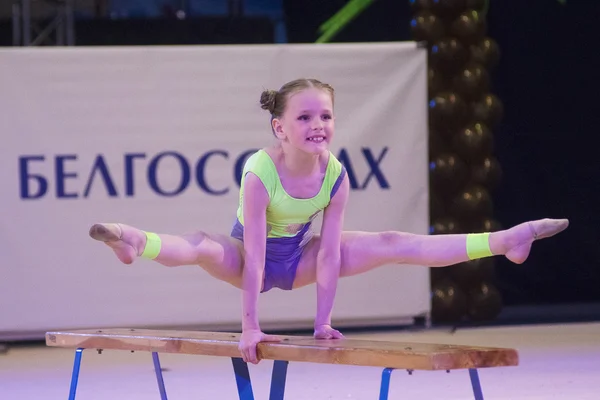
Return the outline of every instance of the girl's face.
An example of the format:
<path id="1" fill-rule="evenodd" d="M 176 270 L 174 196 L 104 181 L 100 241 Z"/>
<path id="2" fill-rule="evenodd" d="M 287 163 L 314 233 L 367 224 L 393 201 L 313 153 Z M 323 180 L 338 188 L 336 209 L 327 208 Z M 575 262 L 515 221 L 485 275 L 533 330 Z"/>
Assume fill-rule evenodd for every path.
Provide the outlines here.
<path id="1" fill-rule="evenodd" d="M 332 98 L 328 92 L 315 88 L 311 88 L 294 93 L 288 97 L 285 111 L 281 119 L 273 119 L 273 127 L 278 138 L 288 143 L 298 150 L 315 155 L 327 151 L 334 135 L 334 122 Z"/>

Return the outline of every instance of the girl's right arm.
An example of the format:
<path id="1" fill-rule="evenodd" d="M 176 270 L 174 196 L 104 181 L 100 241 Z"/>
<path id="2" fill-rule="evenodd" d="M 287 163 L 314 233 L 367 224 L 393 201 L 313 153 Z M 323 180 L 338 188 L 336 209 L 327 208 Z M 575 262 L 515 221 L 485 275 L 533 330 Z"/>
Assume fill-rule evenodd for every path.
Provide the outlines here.
<path id="1" fill-rule="evenodd" d="M 266 335 L 260 329 L 258 314 L 258 298 L 262 285 L 265 262 L 266 242 L 266 211 L 269 200 L 268 194 L 261 180 L 254 173 L 248 172 L 244 180 L 243 197 L 244 243 L 245 260 L 242 273 L 242 333 L 239 347 L 244 361 L 255 364 L 259 361 L 257 356 L 256 345 L 262 341 L 280 341 L 276 336 Z"/>

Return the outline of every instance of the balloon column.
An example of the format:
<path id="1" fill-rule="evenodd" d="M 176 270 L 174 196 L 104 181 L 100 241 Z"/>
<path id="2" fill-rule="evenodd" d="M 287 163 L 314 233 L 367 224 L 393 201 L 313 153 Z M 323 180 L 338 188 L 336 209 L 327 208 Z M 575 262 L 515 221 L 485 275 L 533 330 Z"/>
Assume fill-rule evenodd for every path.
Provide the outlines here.
<path id="1" fill-rule="evenodd" d="M 493 153 L 493 130 L 500 122 L 503 112 L 503 104 L 490 90 L 490 72 L 499 60 L 499 50 L 495 41 L 487 35 L 486 21 L 483 12 L 486 0 L 409 0 L 413 15 L 410 23 L 413 40 L 426 43 L 428 51 L 429 141 L 430 171 L 430 234 L 462 233 L 500 230 L 499 224 L 493 219 L 492 192 L 501 179 L 501 168 Z M 494 258 L 487 258 L 454 265 L 446 268 L 431 268 L 432 302 L 432 319 L 434 323 L 455 323 L 465 318 L 475 321 L 491 320 L 500 312 L 502 305 L 500 294 L 494 284 Z"/>

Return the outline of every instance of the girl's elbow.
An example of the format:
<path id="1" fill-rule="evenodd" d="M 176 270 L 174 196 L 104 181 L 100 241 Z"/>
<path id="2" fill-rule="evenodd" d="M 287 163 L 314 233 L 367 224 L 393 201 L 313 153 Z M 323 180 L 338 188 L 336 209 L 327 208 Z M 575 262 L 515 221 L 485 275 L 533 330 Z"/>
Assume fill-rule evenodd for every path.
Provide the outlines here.
<path id="1" fill-rule="evenodd" d="M 334 268 L 339 268 L 341 264 L 341 257 L 340 252 L 333 252 L 321 251 L 318 256 L 318 264 L 324 266 Z"/>
<path id="2" fill-rule="evenodd" d="M 341 250 L 339 246 L 325 246 L 319 249 L 317 257 L 320 258 L 328 260 L 332 260 L 341 258 Z"/>
<path id="3" fill-rule="evenodd" d="M 264 269 L 264 260 L 259 257 L 255 258 L 248 258 L 248 256 L 245 260 L 244 265 L 244 270 L 250 272 L 262 272 Z"/>

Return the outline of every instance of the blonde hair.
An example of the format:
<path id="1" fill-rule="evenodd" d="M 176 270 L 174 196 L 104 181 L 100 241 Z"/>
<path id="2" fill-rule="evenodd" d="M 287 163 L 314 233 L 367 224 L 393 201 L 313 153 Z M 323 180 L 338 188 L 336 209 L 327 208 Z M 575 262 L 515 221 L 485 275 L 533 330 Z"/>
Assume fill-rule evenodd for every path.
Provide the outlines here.
<path id="1" fill-rule="evenodd" d="M 285 83 L 278 91 L 272 90 L 264 90 L 261 95 L 260 100 L 261 108 L 270 112 L 272 118 L 280 118 L 285 111 L 288 99 L 290 95 L 296 92 L 310 88 L 315 88 L 327 91 L 330 95 L 333 103 L 334 99 L 334 90 L 332 86 L 315 79 L 302 78 Z"/>

